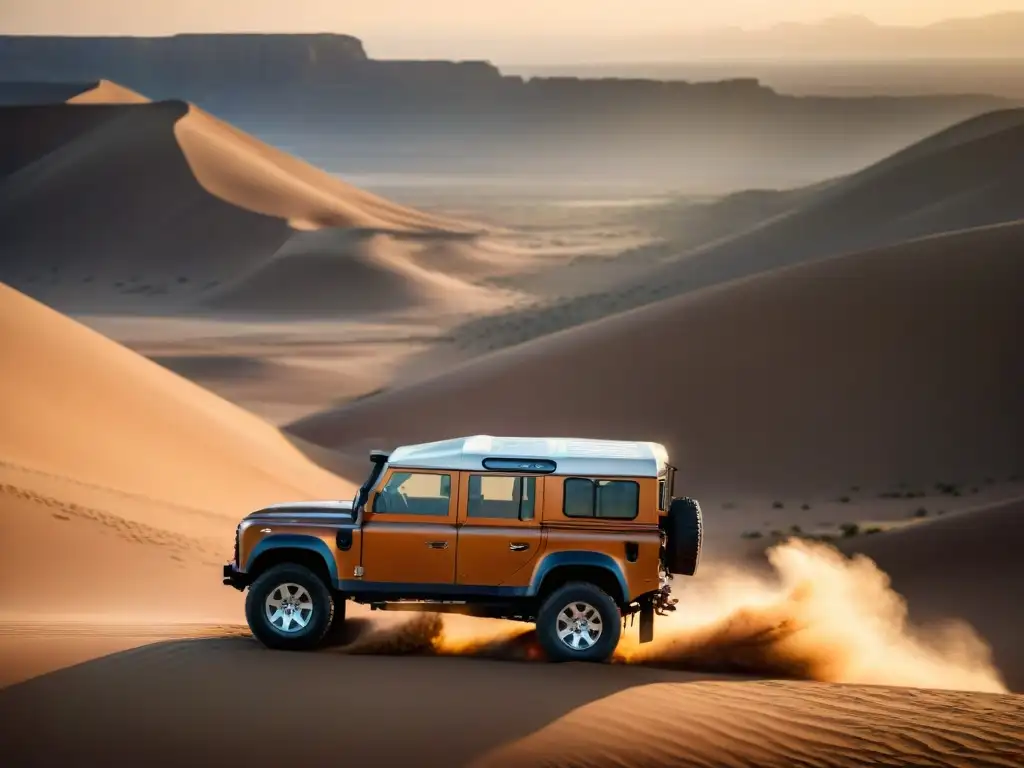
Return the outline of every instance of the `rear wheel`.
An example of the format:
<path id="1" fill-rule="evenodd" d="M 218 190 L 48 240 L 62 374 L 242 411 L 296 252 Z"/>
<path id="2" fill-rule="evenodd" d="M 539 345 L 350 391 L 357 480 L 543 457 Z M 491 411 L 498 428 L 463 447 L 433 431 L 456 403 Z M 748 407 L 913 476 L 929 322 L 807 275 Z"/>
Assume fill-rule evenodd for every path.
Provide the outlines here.
<path id="1" fill-rule="evenodd" d="M 553 592 L 543 603 L 538 613 L 536 622 L 538 641 L 550 661 L 581 661 L 600 662 L 607 661 L 613 654 L 621 635 L 621 614 L 614 600 L 600 588 L 585 582 L 571 582 Z"/>
<path id="2" fill-rule="evenodd" d="M 323 641 L 332 624 L 334 613 L 334 604 L 330 591 L 317 575 L 302 565 L 286 563 L 274 566 L 258 577 L 250 587 L 246 599 L 246 617 L 253 635 L 267 647 L 282 650 L 311 650 Z"/>

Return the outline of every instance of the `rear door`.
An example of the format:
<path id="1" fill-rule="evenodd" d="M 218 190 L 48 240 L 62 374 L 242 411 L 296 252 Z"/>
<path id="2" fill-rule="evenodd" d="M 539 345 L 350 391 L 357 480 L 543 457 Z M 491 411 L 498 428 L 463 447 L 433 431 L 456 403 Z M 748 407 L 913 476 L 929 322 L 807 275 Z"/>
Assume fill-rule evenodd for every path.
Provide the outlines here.
<path id="1" fill-rule="evenodd" d="M 529 566 L 536 560 L 542 547 L 542 536 L 540 522 L 542 483 L 538 477 L 530 475 L 461 472 L 459 483 L 458 526 L 458 547 L 456 565 L 456 584 L 468 587 L 526 587 L 533 571 Z"/>

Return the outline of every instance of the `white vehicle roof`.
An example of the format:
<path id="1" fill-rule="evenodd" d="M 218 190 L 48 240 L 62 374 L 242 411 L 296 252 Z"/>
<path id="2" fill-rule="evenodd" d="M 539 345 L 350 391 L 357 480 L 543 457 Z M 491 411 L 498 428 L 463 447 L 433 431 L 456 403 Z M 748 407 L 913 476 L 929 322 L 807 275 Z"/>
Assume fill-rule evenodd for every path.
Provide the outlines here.
<path id="1" fill-rule="evenodd" d="M 401 446 L 391 453 L 388 462 L 391 466 L 406 468 L 463 470 L 468 471 L 515 471 L 514 466 L 502 466 L 499 460 L 528 462 L 532 460 L 555 462 L 555 469 L 545 474 L 585 476 L 616 476 L 658 477 L 665 470 L 668 460 L 666 448 L 660 443 L 548 437 L 501 437 L 478 435 L 420 444 Z M 489 459 L 498 460 L 499 464 L 490 468 L 483 463 Z"/>

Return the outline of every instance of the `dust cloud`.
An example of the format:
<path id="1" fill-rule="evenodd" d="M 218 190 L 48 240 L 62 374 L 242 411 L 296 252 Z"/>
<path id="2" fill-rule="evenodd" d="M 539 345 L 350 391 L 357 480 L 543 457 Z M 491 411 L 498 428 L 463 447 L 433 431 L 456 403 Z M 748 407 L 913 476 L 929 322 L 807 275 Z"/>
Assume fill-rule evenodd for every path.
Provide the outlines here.
<path id="1" fill-rule="evenodd" d="M 909 624 L 906 602 L 891 588 L 888 576 L 863 555 L 850 559 L 827 545 L 790 539 L 767 552 L 776 575 L 773 580 L 738 570 L 716 572 L 705 579 L 693 579 L 677 590 L 678 611 L 656 619 L 654 642 L 640 645 L 634 632 L 625 632 L 614 655 L 613 663 L 668 667 L 691 671 L 733 673 L 844 683 L 1006 693 L 1007 687 L 992 662 L 989 648 L 968 625 L 949 624 L 924 631 Z M 415 613 L 412 618 L 389 621 L 370 619 L 355 624 L 351 640 L 338 650 L 346 653 L 458 655 L 524 661 L 544 659 L 528 624 Z"/>

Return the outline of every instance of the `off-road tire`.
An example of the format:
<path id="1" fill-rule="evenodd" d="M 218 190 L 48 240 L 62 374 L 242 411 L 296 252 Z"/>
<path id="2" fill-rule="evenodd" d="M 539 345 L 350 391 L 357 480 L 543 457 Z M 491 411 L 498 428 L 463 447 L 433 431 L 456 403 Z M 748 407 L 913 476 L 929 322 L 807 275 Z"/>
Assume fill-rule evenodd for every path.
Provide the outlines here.
<path id="1" fill-rule="evenodd" d="M 325 646 L 335 646 L 345 644 L 347 639 L 346 632 L 346 612 L 347 601 L 343 595 L 336 593 L 333 597 L 334 612 L 331 623 L 323 639 L 321 644 Z"/>
<path id="2" fill-rule="evenodd" d="M 610 659 L 620 639 L 622 619 L 618 606 L 610 596 L 598 587 L 586 582 L 570 582 L 556 590 L 544 600 L 537 614 L 536 627 L 538 641 L 549 661 L 556 662 L 572 661 L 603 662 Z M 558 633 L 560 614 L 575 604 L 586 604 L 595 608 L 600 617 L 602 625 L 601 634 L 593 645 L 583 650 L 572 650 L 561 640 Z"/>
<path id="3" fill-rule="evenodd" d="M 314 572 L 299 564 L 284 563 L 272 567 L 258 577 L 249 588 L 246 598 L 245 611 L 248 624 L 255 638 L 269 648 L 277 650 L 313 650 L 321 644 L 331 627 L 334 616 L 334 602 L 330 590 Z M 293 633 L 285 633 L 272 625 L 266 614 L 265 603 L 268 596 L 281 585 L 288 583 L 296 584 L 308 591 L 313 606 L 312 615 L 307 626 Z"/>
<path id="4" fill-rule="evenodd" d="M 702 547 L 703 530 L 702 523 L 702 513 L 698 502 L 694 499 L 687 497 L 673 499 L 665 519 L 666 547 L 666 566 L 669 572 L 675 575 L 693 576 L 698 568 Z"/>

